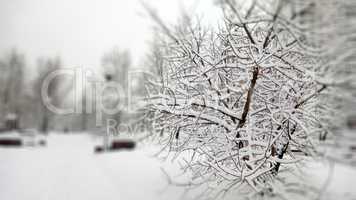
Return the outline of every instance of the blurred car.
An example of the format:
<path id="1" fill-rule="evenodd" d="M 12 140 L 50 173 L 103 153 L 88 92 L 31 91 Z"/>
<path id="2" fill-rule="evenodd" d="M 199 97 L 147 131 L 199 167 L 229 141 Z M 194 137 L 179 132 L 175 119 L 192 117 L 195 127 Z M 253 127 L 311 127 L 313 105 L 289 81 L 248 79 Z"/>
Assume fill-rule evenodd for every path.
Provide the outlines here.
<path id="1" fill-rule="evenodd" d="M 94 152 L 96 153 L 100 153 L 106 151 L 111 151 L 128 150 L 132 150 L 135 148 L 136 144 L 137 143 L 133 140 L 127 139 L 117 139 L 110 141 L 109 144 L 105 145 L 99 145 L 94 148 Z"/>
<path id="2" fill-rule="evenodd" d="M 0 135 L 0 146 L 44 146 L 46 145 L 46 141 L 44 136 L 40 135 L 36 130 L 28 129 L 20 129 L 22 130 L 11 131 L 4 133 Z"/>

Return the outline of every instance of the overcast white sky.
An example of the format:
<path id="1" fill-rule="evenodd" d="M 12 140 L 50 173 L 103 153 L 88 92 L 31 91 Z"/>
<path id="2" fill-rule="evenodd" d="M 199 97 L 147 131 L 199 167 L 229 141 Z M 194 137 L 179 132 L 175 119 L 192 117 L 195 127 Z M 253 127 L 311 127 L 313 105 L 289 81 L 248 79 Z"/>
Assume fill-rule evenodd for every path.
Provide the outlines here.
<path id="1" fill-rule="evenodd" d="M 57 55 L 61 56 L 63 63 L 66 67 L 76 67 L 81 66 L 90 67 L 99 66 L 101 55 L 114 47 L 127 48 L 130 50 L 136 65 L 145 52 L 147 46 L 147 42 L 151 37 L 151 30 L 153 23 L 148 17 L 138 0 L 0 0 L 0 56 L 2 56 L 12 48 L 15 47 L 21 52 L 25 53 L 28 65 L 35 65 L 37 58 L 41 56 L 53 56 Z M 182 7 L 186 7 L 187 12 L 197 12 L 209 23 L 213 25 L 216 24 L 216 16 L 220 13 L 219 9 L 213 6 L 212 0 L 145 0 L 150 4 L 156 8 L 162 18 L 169 23 L 173 23 L 177 18 Z"/>

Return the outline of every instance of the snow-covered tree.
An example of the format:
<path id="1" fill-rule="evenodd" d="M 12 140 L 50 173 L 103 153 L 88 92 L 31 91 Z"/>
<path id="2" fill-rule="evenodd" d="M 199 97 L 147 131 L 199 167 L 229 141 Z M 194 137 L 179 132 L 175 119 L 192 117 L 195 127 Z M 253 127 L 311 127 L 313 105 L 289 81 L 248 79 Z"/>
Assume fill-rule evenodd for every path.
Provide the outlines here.
<path id="1" fill-rule="evenodd" d="M 155 115 L 152 118 L 157 134 L 162 136 L 161 140 L 166 150 L 182 160 L 182 169 L 192 177 L 186 185 L 206 187 L 205 195 L 218 197 L 226 192 L 240 188 L 239 192 L 247 192 L 249 197 L 276 196 L 285 198 L 288 193 L 298 193 L 301 185 L 289 184 L 286 179 L 295 172 L 300 161 L 309 157 L 320 155 L 319 144 L 326 140 L 335 124 L 332 117 L 336 113 L 338 96 L 334 95 L 334 86 L 340 84 L 330 76 L 344 54 L 334 56 L 332 61 L 324 56 L 330 55 L 329 46 L 323 44 L 325 30 L 320 28 L 322 24 L 315 22 L 316 10 L 324 7 L 312 1 L 254 0 L 250 1 L 223 0 L 218 2 L 225 15 L 225 26 L 218 31 L 204 28 L 185 15 L 181 24 L 173 29 L 164 24 L 153 9 L 146 6 L 151 16 L 162 29 L 161 52 L 163 75 L 156 79 L 151 79 L 147 85 L 148 95 L 147 110 Z"/>

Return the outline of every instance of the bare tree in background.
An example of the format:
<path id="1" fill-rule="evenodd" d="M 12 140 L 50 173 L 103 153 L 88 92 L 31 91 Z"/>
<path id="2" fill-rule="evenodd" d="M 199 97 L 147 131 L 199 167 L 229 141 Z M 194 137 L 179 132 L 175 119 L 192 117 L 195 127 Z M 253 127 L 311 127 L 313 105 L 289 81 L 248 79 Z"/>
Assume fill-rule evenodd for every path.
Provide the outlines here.
<path id="1" fill-rule="evenodd" d="M 181 25 L 173 29 L 164 24 L 153 9 L 146 7 L 150 15 L 160 26 L 165 37 L 161 42 L 162 46 L 163 76 L 150 80 L 147 86 L 149 92 L 147 110 L 154 115 L 153 120 L 157 133 L 164 136 L 161 140 L 165 150 L 180 158 L 183 171 L 188 173 L 191 179 L 186 186 L 205 188 L 204 194 L 210 197 L 220 197 L 227 192 L 237 190 L 248 197 L 265 197 L 294 198 L 313 193 L 314 189 L 304 191 L 307 183 L 291 183 L 291 177 L 298 179 L 295 175 L 302 160 L 321 155 L 320 144 L 328 138 L 336 124 L 332 115 L 337 114 L 337 106 L 340 102 L 340 96 L 335 95 L 335 88 L 339 83 L 332 76 L 334 70 L 340 63 L 339 58 L 345 54 L 334 54 L 333 60 L 327 59 L 329 45 L 324 47 L 321 32 L 320 26 L 314 21 L 316 10 L 322 8 L 313 1 L 290 1 L 276 0 L 264 1 L 260 0 L 242 1 L 223 0 L 218 3 L 223 9 L 225 16 L 225 26 L 218 32 L 204 28 L 186 16 Z"/>
<path id="2" fill-rule="evenodd" d="M 12 50 L 10 54 L 6 57 L 4 59 L 0 64 L 1 70 L 1 99 L 2 115 L 6 118 L 10 117 L 11 118 L 15 118 L 16 124 L 16 128 L 18 125 L 22 107 L 24 104 L 23 91 L 24 93 L 24 80 L 25 62 L 23 54 L 19 54 L 16 50 Z"/>
<path id="3" fill-rule="evenodd" d="M 38 76 L 35 81 L 34 88 L 34 92 L 37 98 L 39 112 L 41 115 L 39 118 L 39 130 L 44 133 L 46 133 L 49 131 L 52 118 L 54 114 L 44 105 L 42 97 L 42 88 L 44 81 L 49 74 L 55 71 L 60 69 L 61 63 L 59 56 L 54 58 L 43 58 L 38 60 Z M 51 103 L 57 106 L 61 101 L 62 96 L 59 93 L 60 78 L 54 78 L 49 85 L 47 93 Z"/>
<path id="4" fill-rule="evenodd" d="M 140 86 L 145 90 L 141 92 L 141 94 L 144 100 L 149 94 L 149 88 L 146 89 L 146 87 L 151 85 L 152 78 L 154 79 L 162 85 L 165 85 L 164 79 L 165 81 L 164 74 L 165 76 L 164 69 L 164 61 L 163 57 L 164 45 L 160 39 L 162 36 L 159 30 L 155 30 L 154 37 L 153 41 L 150 44 L 150 48 L 145 58 L 144 63 L 144 70 L 145 72 L 142 77 L 144 81 L 140 82 Z M 145 107 L 139 107 L 138 114 L 140 115 L 138 118 L 138 124 L 143 125 L 152 135 L 152 128 L 153 130 L 152 124 L 153 112 L 146 112 Z"/>
<path id="5" fill-rule="evenodd" d="M 318 29 L 323 31 L 326 34 L 321 38 L 323 39 L 322 43 L 330 47 L 326 53 L 326 63 L 335 63 L 328 68 L 329 76 L 324 78 L 324 80 L 334 87 L 328 87 L 334 95 L 338 96 L 339 103 L 337 104 L 336 112 L 332 114 L 334 123 L 339 123 L 344 125 L 343 129 L 333 131 L 334 145 L 327 155 L 331 160 L 354 165 L 356 164 L 356 156 L 353 151 L 353 150 L 356 145 L 356 138 L 353 130 L 347 130 L 347 121 L 352 123 L 352 119 L 355 115 L 356 97 L 356 70 L 355 66 L 356 56 L 355 46 L 356 40 L 355 34 L 356 28 L 355 24 L 356 18 L 356 4 L 352 1 L 342 1 L 330 0 L 323 3 L 326 8 L 317 10 L 319 16 L 317 17 L 319 25 Z"/>
<path id="6" fill-rule="evenodd" d="M 89 103 L 93 102 L 91 101 L 88 102 L 87 95 L 87 88 L 82 88 L 83 90 L 81 98 L 82 108 L 83 109 L 81 115 L 81 129 L 82 131 L 86 131 L 88 128 L 88 126 L 89 116 L 86 110 L 87 107 Z M 86 79 L 85 80 L 86 82 Z"/>
<path id="7" fill-rule="evenodd" d="M 131 64 L 131 60 L 129 52 L 125 50 L 120 50 L 116 48 L 114 48 L 114 49 L 107 53 L 102 57 L 102 63 L 104 76 L 106 81 L 111 82 L 112 82 L 119 85 L 123 90 L 127 90 L 127 82 L 128 74 Z M 119 111 L 113 116 L 112 116 L 116 121 L 118 126 L 122 121 L 123 112 Z M 117 99 L 119 100 L 112 104 L 115 104 L 113 105 L 108 105 L 111 106 L 116 106 L 118 102 L 119 103 L 125 103 L 123 102 L 119 102 L 123 100 L 121 99 Z M 111 91 L 114 92 L 119 92 L 117 91 Z"/>
<path id="8" fill-rule="evenodd" d="M 1 88 L 0 93 L 1 91 L 1 96 L 3 96 L 5 92 L 5 87 L 4 87 L 6 84 L 6 77 L 5 75 L 1 75 L 0 78 L 0 82 Z M 1 74 L 5 74 L 3 73 L 5 72 L 7 68 L 5 63 L 2 59 L 0 62 L 0 70 Z M 2 98 L 1 100 L 0 109 L 3 110 L 4 110 L 4 103 L 3 105 L 4 100 Z M 4 113 L 1 113 L 1 115 L 4 115 Z"/>

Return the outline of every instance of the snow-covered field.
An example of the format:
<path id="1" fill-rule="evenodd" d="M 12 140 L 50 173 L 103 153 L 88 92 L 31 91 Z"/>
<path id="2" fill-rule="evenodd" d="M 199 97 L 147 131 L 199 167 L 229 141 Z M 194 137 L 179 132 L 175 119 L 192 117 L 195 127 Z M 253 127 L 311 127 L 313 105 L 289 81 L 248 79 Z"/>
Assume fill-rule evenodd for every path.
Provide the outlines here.
<path id="1" fill-rule="evenodd" d="M 98 154 L 93 154 L 94 143 L 92 137 L 82 134 L 70 135 L 51 134 L 47 140 L 47 147 L 5 148 L 0 148 L 0 200 L 95 200 L 99 199 L 112 200 L 167 200 L 184 199 L 183 188 L 168 185 L 167 181 L 160 168 L 163 164 L 152 156 L 155 151 L 150 147 L 140 147 L 134 151 L 123 151 L 114 153 Z M 356 169 L 336 164 L 330 178 L 330 184 L 325 185 L 325 193 L 319 199 L 332 199 L 336 198 L 347 199 L 356 199 L 355 183 L 356 175 Z M 322 186 L 327 177 L 328 165 L 316 165 L 310 167 L 310 177 Z M 169 166 L 172 172 L 176 169 L 173 165 Z"/>
<path id="2" fill-rule="evenodd" d="M 94 154 L 93 151 L 94 146 L 91 138 L 86 135 L 51 135 L 48 139 L 47 147 L 25 148 L 0 148 L 0 200 L 96 200 L 100 199 L 111 200 L 133 200 L 137 199 L 154 200 L 178 199 L 183 190 L 176 187 L 167 187 L 167 182 L 161 171 L 159 162 L 151 156 L 153 151 L 150 151 L 145 148 L 141 148 L 133 152 L 122 152 L 102 154 Z"/>

